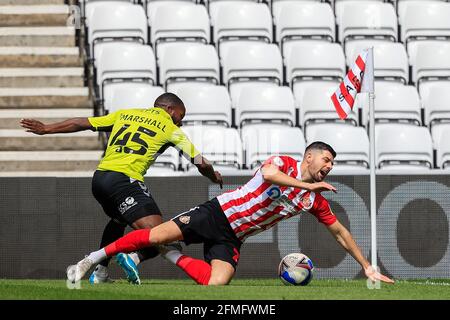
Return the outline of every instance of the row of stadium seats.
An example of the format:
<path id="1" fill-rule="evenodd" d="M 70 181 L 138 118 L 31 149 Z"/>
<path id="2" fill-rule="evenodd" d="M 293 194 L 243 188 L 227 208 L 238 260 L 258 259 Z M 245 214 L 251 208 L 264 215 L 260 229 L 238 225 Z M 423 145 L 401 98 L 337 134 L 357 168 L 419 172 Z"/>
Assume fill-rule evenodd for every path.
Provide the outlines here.
<path id="1" fill-rule="evenodd" d="M 151 47 L 137 43 L 123 42 L 103 43 L 97 52 L 96 67 L 96 83 L 102 90 L 105 82 L 122 80 L 143 79 L 154 84 L 158 83 L 168 89 L 171 83 L 179 81 L 207 81 L 217 84 L 221 83 L 228 86 L 233 99 L 233 85 L 242 80 L 249 81 L 262 79 L 280 84 L 285 83 L 293 87 L 300 81 L 319 79 L 333 79 L 341 81 L 346 74 L 346 65 L 350 66 L 362 49 L 374 45 L 374 72 L 377 79 L 395 80 L 408 84 L 409 74 L 409 67 L 406 54 L 401 44 L 383 41 L 362 40 L 352 43 L 356 46 L 348 46 L 347 60 L 340 44 L 315 41 L 302 41 L 291 45 L 289 57 L 284 59 L 285 71 L 283 73 L 283 60 L 277 45 L 260 42 L 233 42 L 222 52 L 224 56 L 219 59 L 214 46 L 197 43 L 172 42 L 164 48 L 164 52 L 158 60 L 159 76 L 157 76 L 156 60 Z M 450 42 L 432 42 L 420 47 L 417 53 L 416 62 L 412 69 L 412 78 L 418 87 L 429 78 L 450 79 Z"/>
<path id="2" fill-rule="evenodd" d="M 269 124 L 254 124 L 239 130 L 217 126 L 187 126 L 183 128 L 187 135 L 209 160 L 220 170 L 249 168 L 253 169 L 260 164 L 272 154 L 284 154 L 289 155 L 296 159 L 302 159 L 305 146 L 313 141 L 325 141 L 331 144 L 338 154 L 335 160 L 337 170 L 344 169 L 367 169 L 369 165 L 369 142 L 367 134 L 363 128 L 339 124 L 316 124 L 308 128 L 306 135 L 298 128 Z M 450 124 L 434 126 L 432 133 L 432 137 L 426 128 L 404 124 L 377 124 L 375 129 L 376 133 L 376 159 L 377 167 L 382 170 L 390 169 L 401 170 L 425 170 L 434 168 L 434 164 L 441 169 L 450 169 L 450 146 L 448 142 L 450 138 Z M 162 170 L 171 171 L 181 168 L 185 170 L 196 168 L 179 155 L 175 149 L 170 149 L 159 157 L 154 169 L 150 169 L 149 174 Z M 436 157 L 434 161 L 433 147 L 436 151 Z"/>
<path id="3" fill-rule="evenodd" d="M 289 87 L 272 85 L 267 83 L 255 84 L 247 84 L 233 108 L 229 94 L 225 86 L 217 86 L 212 84 L 192 83 L 182 83 L 173 92 L 181 98 L 187 107 L 187 112 L 183 123 L 187 125 L 197 123 L 223 125 L 227 127 L 241 127 L 251 123 L 264 121 L 277 122 L 304 128 L 314 123 L 339 121 L 338 115 L 330 103 L 330 96 L 336 90 L 337 84 L 333 81 L 328 82 L 322 81 L 302 88 L 296 87 L 296 91 L 292 92 Z M 415 87 L 387 81 L 376 81 L 375 86 L 376 97 L 375 102 L 375 121 L 380 122 L 395 121 L 431 127 L 445 121 L 450 121 L 450 82 L 433 82 L 429 93 L 420 99 Z M 135 108 L 146 108 L 152 105 L 155 99 L 164 92 L 163 88 L 142 83 L 114 83 L 106 87 L 105 96 L 105 109 L 109 112 L 114 112 L 120 109 Z M 368 126 L 368 103 L 366 95 L 357 95 L 355 113 L 349 115 L 347 122 L 353 125 Z M 361 122 L 357 113 L 361 112 Z"/>
<path id="4" fill-rule="evenodd" d="M 409 12 L 399 4 L 399 19 L 392 4 L 375 1 L 338 1 L 334 13 L 329 4 L 312 1 L 274 1 L 271 6 L 247 1 L 214 1 L 204 6 L 185 1 L 168 1 L 147 2 L 148 22 L 141 6 L 128 3 L 91 1 L 87 5 L 88 45 L 93 62 L 94 77 L 105 113 L 125 108 L 145 108 L 151 106 L 155 98 L 164 91 L 174 92 L 181 97 L 187 107 L 184 130 L 202 152 L 216 164 L 224 168 L 252 168 L 273 153 L 286 153 L 300 159 L 306 142 L 322 140 L 333 145 L 338 152 L 338 168 L 368 168 L 367 103 L 365 95 L 358 96 L 355 111 L 344 124 L 339 120 L 331 102 L 330 97 L 361 50 L 373 46 L 376 78 L 377 166 L 381 168 L 446 168 L 444 140 L 450 111 L 446 103 L 450 85 L 450 41 L 446 41 L 450 32 L 449 19 L 433 18 L 436 14 L 450 17 L 450 5 L 440 1 L 420 1 L 410 6 L 428 13 L 428 21 L 404 36 L 403 10 Z M 192 168 L 189 163 L 181 159 L 175 149 L 162 154 L 150 172 Z M 118 7 L 136 10 L 142 18 L 126 16 Z M 405 142 L 411 135 L 411 141 L 422 141 L 418 147 L 409 150 L 410 144 Z M 320 17 L 328 15 L 328 23 Z"/>
<path id="5" fill-rule="evenodd" d="M 380 38 L 404 42 L 413 60 L 416 48 L 420 43 L 420 37 L 448 37 L 450 33 L 450 4 L 442 1 L 400 1 L 398 19 L 394 8 L 391 4 L 378 1 L 341 1 L 337 3 L 335 13 L 329 4 L 312 1 L 277 1 L 273 3 L 272 12 L 266 4 L 249 1 L 215 1 L 210 4 L 208 13 L 207 7 L 188 1 L 151 1 L 148 5 L 148 20 L 144 8 L 126 1 L 91 1 L 87 3 L 86 23 L 89 27 L 88 38 L 91 54 L 95 42 L 108 38 L 132 37 L 146 43 L 151 43 L 154 48 L 159 44 L 169 41 L 184 39 L 216 44 L 220 53 L 223 42 L 238 37 L 243 37 L 279 43 L 283 53 L 287 42 L 308 38 L 321 39 L 332 42 L 337 41 L 344 44 L 348 41 L 362 37 Z"/>

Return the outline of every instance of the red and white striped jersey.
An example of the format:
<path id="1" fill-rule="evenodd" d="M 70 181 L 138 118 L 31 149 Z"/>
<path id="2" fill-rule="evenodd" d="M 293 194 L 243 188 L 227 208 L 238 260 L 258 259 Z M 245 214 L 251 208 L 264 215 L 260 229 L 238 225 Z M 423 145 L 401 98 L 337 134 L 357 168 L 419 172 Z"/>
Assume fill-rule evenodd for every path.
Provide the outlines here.
<path id="1" fill-rule="evenodd" d="M 319 194 L 296 188 L 288 187 L 281 187 L 264 181 L 260 168 L 256 172 L 252 179 L 242 186 L 232 191 L 223 194 L 217 197 L 221 207 L 238 239 L 243 241 L 248 237 L 268 229 L 283 220 L 303 212 L 308 212 L 312 214 L 317 218 L 319 222 L 329 225 L 333 224 L 336 220 L 335 216 L 332 212 L 326 199 Z M 300 163 L 288 156 L 271 156 L 264 164 L 270 163 L 278 166 L 281 171 L 290 176 L 299 179 L 301 178 Z"/>

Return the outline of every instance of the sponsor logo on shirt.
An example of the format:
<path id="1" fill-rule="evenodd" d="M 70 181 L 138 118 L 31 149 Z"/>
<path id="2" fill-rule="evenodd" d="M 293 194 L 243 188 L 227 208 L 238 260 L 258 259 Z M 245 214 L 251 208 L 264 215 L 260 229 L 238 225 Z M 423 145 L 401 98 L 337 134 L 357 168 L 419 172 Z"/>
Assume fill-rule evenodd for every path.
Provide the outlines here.
<path id="1" fill-rule="evenodd" d="M 180 222 L 187 225 L 188 223 L 189 225 L 190 220 L 190 216 L 181 216 L 179 219 Z"/>
<path id="2" fill-rule="evenodd" d="M 280 188 L 276 186 L 272 187 L 267 191 L 267 193 L 270 199 L 275 200 L 280 198 L 282 194 Z"/>
<path id="3" fill-rule="evenodd" d="M 124 202 L 123 202 L 119 205 L 118 209 L 121 214 L 123 214 L 131 208 L 138 204 L 138 202 L 132 197 L 127 197 Z"/>

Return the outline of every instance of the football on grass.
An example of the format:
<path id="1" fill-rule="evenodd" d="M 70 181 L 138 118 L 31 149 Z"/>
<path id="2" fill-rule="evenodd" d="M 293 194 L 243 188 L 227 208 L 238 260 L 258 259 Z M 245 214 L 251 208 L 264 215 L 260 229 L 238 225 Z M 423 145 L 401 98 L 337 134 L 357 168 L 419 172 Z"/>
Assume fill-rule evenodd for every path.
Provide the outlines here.
<path id="1" fill-rule="evenodd" d="M 280 262 L 278 270 L 278 274 L 282 282 L 286 285 L 295 285 L 304 286 L 310 283 L 313 277 L 313 273 L 314 267 L 312 261 L 305 255 L 301 253 L 292 253 L 285 256 Z"/>

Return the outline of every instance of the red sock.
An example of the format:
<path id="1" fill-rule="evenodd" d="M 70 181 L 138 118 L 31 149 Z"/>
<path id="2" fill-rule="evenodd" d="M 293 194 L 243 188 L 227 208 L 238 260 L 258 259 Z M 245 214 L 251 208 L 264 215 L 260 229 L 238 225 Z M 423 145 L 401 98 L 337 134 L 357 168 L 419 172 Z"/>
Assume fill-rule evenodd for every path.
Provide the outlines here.
<path id="1" fill-rule="evenodd" d="M 105 247 L 105 252 L 108 257 L 113 256 L 121 252 L 132 252 L 139 249 L 150 246 L 150 239 L 149 241 L 150 233 L 150 229 L 140 229 L 131 232 L 120 238 L 114 242 L 110 244 Z"/>
<path id="2" fill-rule="evenodd" d="M 208 285 L 209 281 L 211 277 L 211 266 L 203 260 L 195 259 L 188 256 L 182 255 L 178 260 L 176 264 L 179 267 L 190 277 L 199 284 L 204 285 Z"/>

